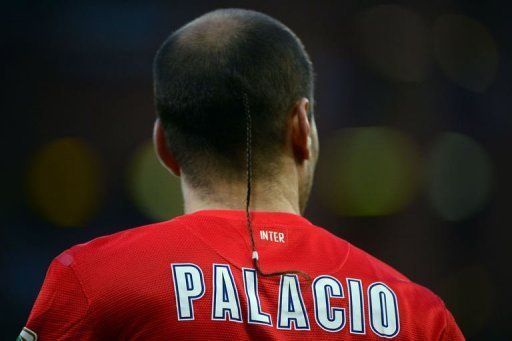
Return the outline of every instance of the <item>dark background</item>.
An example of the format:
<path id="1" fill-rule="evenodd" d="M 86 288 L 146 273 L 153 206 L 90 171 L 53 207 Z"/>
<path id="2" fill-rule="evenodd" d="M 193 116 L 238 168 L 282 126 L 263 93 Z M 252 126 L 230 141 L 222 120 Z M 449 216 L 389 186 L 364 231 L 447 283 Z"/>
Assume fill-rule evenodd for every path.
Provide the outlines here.
<path id="1" fill-rule="evenodd" d="M 116 2 L 14 1 L 2 4 L 3 85 L 2 114 L 2 172 L 0 250 L 0 302 L 2 339 L 14 339 L 25 323 L 51 259 L 70 246 L 95 237 L 180 214 L 181 206 L 175 178 L 168 177 L 158 166 L 148 144 L 154 119 L 151 70 L 153 56 L 160 44 L 174 29 L 211 9 L 226 7 L 250 8 L 268 13 L 285 23 L 301 37 L 314 62 L 317 74 L 316 113 L 322 148 L 315 187 L 306 216 L 316 224 L 325 227 L 397 268 L 403 274 L 441 295 L 469 340 L 509 340 L 511 335 L 510 244 L 510 145 L 512 141 L 511 40 L 512 24 L 506 2 L 480 1 L 188 1 L 120 1 Z"/>

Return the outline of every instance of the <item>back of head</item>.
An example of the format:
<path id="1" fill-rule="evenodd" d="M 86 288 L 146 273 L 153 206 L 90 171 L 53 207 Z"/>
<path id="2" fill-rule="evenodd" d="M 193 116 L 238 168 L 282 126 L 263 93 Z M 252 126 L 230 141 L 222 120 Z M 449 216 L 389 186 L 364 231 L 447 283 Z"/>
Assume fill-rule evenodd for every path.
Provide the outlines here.
<path id="1" fill-rule="evenodd" d="M 287 118 L 290 110 L 296 101 L 303 97 L 308 98 L 313 104 L 313 75 L 312 64 L 299 39 L 283 24 L 268 16 L 254 11 L 234 9 L 225 9 L 208 13 L 177 30 L 166 40 L 157 53 L 154 63 L 155 96 L 157 112 L 165 130 L 169 146 L 192 186 L 207 186 L 212 177 L 223 177 L 227 179 L 242 179 L 245 173 L 246 117 L 243 96 L 247 96 L 252 118 L 252 132 L 254 163 L 254 171 L 257 176 L 268 176 L 279 167 L 279 161 L 285 142 Z"/>

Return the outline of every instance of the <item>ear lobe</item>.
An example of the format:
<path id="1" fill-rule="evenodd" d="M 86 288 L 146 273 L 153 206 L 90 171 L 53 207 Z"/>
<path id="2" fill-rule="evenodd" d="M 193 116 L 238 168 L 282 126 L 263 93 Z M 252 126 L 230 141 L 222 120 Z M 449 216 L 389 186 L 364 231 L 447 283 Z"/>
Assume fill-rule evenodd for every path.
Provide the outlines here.
<path id="1" fill-rule="evenodd" d="M 292 117 L 292 143 L 295 156 L 298 162 L 310 159 L 312 143 L 310 135 L 311 129 L 310 123 L 308 117 L 309 100 L 305 98 L 301 98 L 296 104 L 293 110 Z"/>
<path id="2" fill-rule="evenodd" d="M 159 160 L 161 164 L 175 175 L 180 177 L 181 173 L 180 167 L 173 154 L 168 147 L 166 139 L 165 132 L 159 118 L 155 122 L 153 134 L 153 141 L 156 153 Z"/>

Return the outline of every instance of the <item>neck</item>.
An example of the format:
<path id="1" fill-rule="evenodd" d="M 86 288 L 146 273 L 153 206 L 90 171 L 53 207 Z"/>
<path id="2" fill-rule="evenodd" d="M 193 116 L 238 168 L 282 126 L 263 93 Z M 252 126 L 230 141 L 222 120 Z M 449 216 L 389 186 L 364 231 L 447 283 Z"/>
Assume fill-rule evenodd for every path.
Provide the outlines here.
<path id="1" fill-rule="evenodd" d="M 234 182 L 230 182 L 226 180 L 211 181 L 215 183 L 214 188 L 202 189 L 194 188 L 187 183 L 186 176 L 182 176 L 181 180 L 184 199 L 184 205 L 185 213 L 192 213 L 200 210 L 213 209 L 245 210 L 246 204 L 247 185 L 244 181 Z M 250 209 L 254 211 L 286 212 L 289 213 L 300 214 L 299 199 L 298 180 L 298 176 L 277 176 L 268 181 L 259 180 L 253 181 Z"/>

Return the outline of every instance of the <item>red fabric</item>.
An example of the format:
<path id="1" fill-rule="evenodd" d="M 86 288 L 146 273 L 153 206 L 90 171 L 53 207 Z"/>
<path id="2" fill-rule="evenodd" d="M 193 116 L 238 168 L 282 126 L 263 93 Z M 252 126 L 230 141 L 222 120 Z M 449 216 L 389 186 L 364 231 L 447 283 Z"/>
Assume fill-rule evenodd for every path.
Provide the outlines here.
<path id="1" fill-rule="evenodd" d="M 242 268 L 252 268 L 250 243 L 243 211 L 208 210 L 181 216 L 169 221 L 128 230 L 108 236 L 98 238 L 65 251 L 52 262 L 40 293 L 29 317 L 27 327 L 38 334 L 39 340 L 160 340 L 183 339 L 233 340 L 256 339 L 316 339 L 376 340 L 381 338 L 370 327 L 368 288 L 372 283 L 382 282 L 396 294 L 399 316 L 399 331 L 393 338 L 397 340 L 464 340 L 463 336 L 441 300 L 427 289 L 413 283 L 394 269 L 345 241 L 314 225 L 299 215 L 271 212 L 253 212 L 254 235 L 263 271 L 300 270 L 310 275 L 313 280 L 322 275 L 332 276 L 341 283 L 344 297 L 330 297 L 330 306 L 336 308 L 344 308 L 346 323 L 340 331 L 332 332 L 324 331 L 316 320 L 311 282 L 299 276 L 300 288 L 309 322 L 309 330 L 277 329 L 280 277 L 258 277 L 258 290 L 262 311 L 271 315 L 272 326 L 247 323 L 248 315 Z M 194 320 L 179 321 L 171 264 L 192 263 L 201 269 L 204 276 L 205 291 L 203 297 L 193 300 Z M 240 302 L 242 322 L 212 320 L 213 264 L 227 265 L 231 269 Z M 363 291 L 365 335 L 351 333 L 347 278 L 361 279 Z M 262 240 L 260 230 L 273 232 L 274 240 Z"/>

